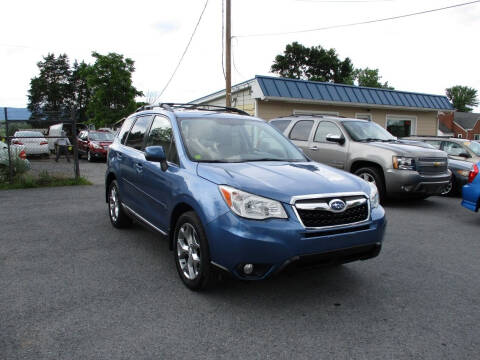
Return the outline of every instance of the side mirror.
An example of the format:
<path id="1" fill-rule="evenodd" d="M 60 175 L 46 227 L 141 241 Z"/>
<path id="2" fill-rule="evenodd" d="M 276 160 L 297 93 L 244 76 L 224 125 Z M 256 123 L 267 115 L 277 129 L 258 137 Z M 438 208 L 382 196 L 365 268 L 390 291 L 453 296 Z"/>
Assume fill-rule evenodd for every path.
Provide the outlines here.
<path id="1" fill-rule="evenodd" d="M 345 139 L 344 137 L 340 135 L 335 135 L 329 134 L 326 136 L 326 140 L 330 142 L 334 142 L 339 144 L 342 145 L 345 143 Z"/>
<path id="2" fill-rule="evenodd" d="M 164 150 L 162 146 L 150 146 L 145 149 L 145 159 L 148 161 L 155 162 L 159 162 L 163 171 L 166 171 L 168 166 L 167 165 L 166 156 Z"/>
<path id="3" fill-rule="evenodd" d="M 471 155 L 465 152 L 461 153 L 457 156 L 459 156 L 467 159 L 472 157 L 471 156 Z"/>

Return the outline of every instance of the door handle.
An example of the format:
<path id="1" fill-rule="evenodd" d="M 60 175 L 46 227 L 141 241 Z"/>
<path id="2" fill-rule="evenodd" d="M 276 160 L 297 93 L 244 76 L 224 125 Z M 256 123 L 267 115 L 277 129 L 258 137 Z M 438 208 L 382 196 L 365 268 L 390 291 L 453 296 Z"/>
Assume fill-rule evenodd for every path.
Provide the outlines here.
<path id="1" fill-rule="evenodd" d="M 311 146 L 310 145 L 309 150 L 316 151 L 319 149 L 317 146 Z"/>
<path id="2" fill-rule="evenodd" d="M 143 164 L 139 163 L 136 163 L 135 166 L 138 173 L 139 173 L 143 171 Z"/>

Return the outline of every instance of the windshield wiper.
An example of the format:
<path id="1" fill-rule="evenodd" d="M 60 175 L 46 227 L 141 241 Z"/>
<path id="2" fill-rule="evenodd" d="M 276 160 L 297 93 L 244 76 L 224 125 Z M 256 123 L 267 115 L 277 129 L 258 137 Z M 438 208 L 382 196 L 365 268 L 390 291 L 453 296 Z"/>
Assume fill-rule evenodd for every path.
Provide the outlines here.
<path id="1" fill-rule="evenodd" d="M 372 138 L 364 138 L 366 139 L 361 139 L 358 141 L 363 142 L 367 142 L 378 141 L 382 141 L 382 139 Z"/>
<path id="2" fill-rule="evenodd" d="M 247 159 L 242 161 L 247 162 L 265 161 L 283 161 L 287 162 L 292 161 L 294 160 L 287 159 L 269 158 L 260 158 L 256 159 Z"/>

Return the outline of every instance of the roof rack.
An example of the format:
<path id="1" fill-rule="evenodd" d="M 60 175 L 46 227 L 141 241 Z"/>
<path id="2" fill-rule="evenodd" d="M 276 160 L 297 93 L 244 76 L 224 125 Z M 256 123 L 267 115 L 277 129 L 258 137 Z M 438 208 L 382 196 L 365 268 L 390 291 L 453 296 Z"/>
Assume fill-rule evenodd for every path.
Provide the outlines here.
<path id="1" fill-rule="evenodd" d="M 220 111 L 233 113 L 237 113 L 243 115 L 249 116 L 251 115 L 242 110 L 232 107 L 221 106 L 204 104 L 180 103 L 162 103 L 155 105 L 145 105 L 137 109 L 136 112 L 147 110 L 150 110 L 156 107 L 160 107 L 168 111 L 173 111 L 177 109 L 194 110 L 216 111 Z"/>
<path id="2" fill-rule="evenodd" d="M 310 116 L 317 117 L 324 117 L 343 118 L 347 118 L 347 117 L 339 115 L 331 114 L 326 114 L 308 113 L 301 113 L 299 114 L 294 114 L 278 117 L 274 119 L 278 119 L 284 118 L 297 117 Z"/>

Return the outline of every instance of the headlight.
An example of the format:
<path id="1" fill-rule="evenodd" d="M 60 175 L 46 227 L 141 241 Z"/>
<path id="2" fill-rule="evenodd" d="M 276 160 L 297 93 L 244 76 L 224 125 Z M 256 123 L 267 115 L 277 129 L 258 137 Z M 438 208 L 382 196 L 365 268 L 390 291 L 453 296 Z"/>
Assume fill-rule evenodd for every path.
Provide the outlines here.
<path id="1" fill-rule="evenodd" d="M 236 189 L 228 186 L 220 185 L 219 189 L 227 205 L 234 213 L 242 217 L 260 220 L 270 218 L 287 218 L 287 215 L 281 203 L 277 201 L 265 198 L 245 192 Z"/>
<path id="2" fill-rule="evenodd" d="M 408 157 L 393 156 L 393 167 L 394 169 L 407 170 L 415 170 L 415 162 L 414 158 Z"/>
<path id="3" fill-rule="evenodd" d="M 457 173 L 461 176 L 468 177 L 470 172 L 469 170 L 456 170 Z"/>
<path id="4" fill-rule="evenodd" d="M 375 184 L 371 182 L 367 182 L 370 186 L 371 191 L 370 192 L 370 205 L 372 209 L 377 208 L 379 205 L 379 195 L 378 190 Z"/>

